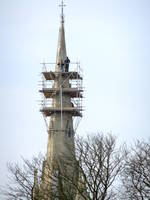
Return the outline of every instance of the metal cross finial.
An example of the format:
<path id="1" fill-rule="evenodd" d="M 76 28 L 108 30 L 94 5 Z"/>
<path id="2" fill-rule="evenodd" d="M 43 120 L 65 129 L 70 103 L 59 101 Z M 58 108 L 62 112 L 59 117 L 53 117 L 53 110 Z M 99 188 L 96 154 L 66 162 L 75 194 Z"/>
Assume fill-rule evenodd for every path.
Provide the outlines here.
<path id="1" fill-rule="evenodd" d="M 63 23 L 64 21 L 64 7 L 67 5 L 65 5 L 63 0 L 62 0 L 61 4 L 58 6 L 61 7 L 61 17 Z"/>

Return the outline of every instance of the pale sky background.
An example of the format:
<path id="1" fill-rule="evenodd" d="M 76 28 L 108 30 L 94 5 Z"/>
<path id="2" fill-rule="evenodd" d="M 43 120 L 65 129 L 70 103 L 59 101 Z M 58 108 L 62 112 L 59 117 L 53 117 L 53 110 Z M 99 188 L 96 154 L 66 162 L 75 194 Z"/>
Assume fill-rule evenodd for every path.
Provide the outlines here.
<path id="1" fill-rule="evenodd" d="M 65 25 L 67 50 L 69 58 L 73 61 L 79 60 L 84 71 L 84 77 L 85 97 L 84 101 L 85 109 L 84 115 L 81 123 L 78 129 L 78 134 L 83 135 L 100 131 L 107 132 L 111 131 L 118 136 L 119 140 L 130 143 L 136 139 L 147 139 L 150 134 L 150 27 L 150 0 L 66 0 L 67 6 L 65 9 Z M 59 0 L 0 0 L 0 66 L 1 70 L 0 87 L 0 137 L 0 185 L 6 181 L 6 163 L 10 161 L 18 162 L 21 155 L 28 159 L 40 152 L 45 153 L 47 144 L 47 134 L 43 118 L 39 110 L 38 100 L 42 97 L 38 94 L 41 68 L 40 63 L 44 57 L 46 61 L 55 62 L 60 18 Z"/>

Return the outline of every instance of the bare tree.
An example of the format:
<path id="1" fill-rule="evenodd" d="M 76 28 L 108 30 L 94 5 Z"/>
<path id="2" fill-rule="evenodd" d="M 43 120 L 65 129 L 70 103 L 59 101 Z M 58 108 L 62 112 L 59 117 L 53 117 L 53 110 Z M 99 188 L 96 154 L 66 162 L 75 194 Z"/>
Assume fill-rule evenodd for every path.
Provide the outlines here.
<path id="1" fill-rule="evenodd" d="M 124 154 L 120 147 L 118 150 L 116 147 L 116 138 L 109 133 L 106 137 L 102 134 L 98 134 L 94 136 L 89 136 L 86 138 L 77 138 L 75 146 L 76 158 L 74 158 L 74 153 L 70 148 L 70 155 L 67 159 L 65 155 L 61 155 L 60 159 L 57 160 L 53 166 L 51 165 L 41 156 L 37 158 L 33 158 L 31 162 L 23 159 L 23 167 L 19 167 L 16 163 L 15 165 L 9 164 L 8 168 L 10 173 L 10 177 L 11 183 L 7 185 L 7 190 L 5 189 L 3 193 L 8 200 L 24 200 L 22 199 L 32 200 L 30 199 L 38 200 L 42 199 L 42 195 L 46 195 L 45 199 L 48 198 L 52 199 L 71 200 L 77 199 L 82 200 L 103 200 L 116 199 L 115 182 L 117 179 L 119 174 L 122 170 L 124 165 Z M 40 191 L 44 182 L 44 194 Z M 43 171 L 43 165 L 45 170 L 47 171 Z M 70 171 L 72 175 L 67 172 Z M 34 195 L 32 194 L 34 189 Z"/>
<path id="2" fill-rule="evenodd" d="M 122 199 L 142 200 L 149 200 L 150 198 L 150 142 L 138 141 L 137 141 L 134 147 L 131 148 L 130 152 L 131 152 L 128 156 L 126 160 L 126 164 L 122 174 L 123 192 Z"/>
<path id="3" fill-rule="evenodd" d="M 1 194 L 3 197 L 4 198 L 8 200 L 22 200 L 26 199 L 28 200 L 32 199 L 32 190 L 34 183 L 34 173 L 36 168 L 38 167 L 38 170 L 41 171 L 41 170 L 43 159 L 42 155 L 37 158 L 35 157 L 30 161 L 22 158 L 23 164 L 24 165 L 20 165 L 16 163 L 9 163 L 8 166 L 8 171 L 9 173 L 8 178 L 8 182 L 6 186 L 1 188 Z"/>
<path id="4" fill-rule="evenodd" d="M 86 186 L 85 190 L 86 188 L 85 195 L 87 190 L 88 198 L 85 196 L 84 200 L 85 199 L 103 200 L 108 199 L 116 199 L 115 187 L 116 183 L 115 182 L 124 165 L 124 155 L 123 149 L 119 148 L 118 150 L 116 147 L 116 138 L 110 134 L 109 133 L 106 137 L 102 134 L 99 134 L 94 136 L 83 139 L 80 138 L 76 143 L 77 158 L 79 161 L 79 169 L 81 173 L 82 177 L 82 179 L 84 182 Z M 81 191 L 78 192 L 81 193 Z"/>
<path id="5" fill-rule="evenodd" d="M 66 170 L 68 166 L 70 167 L 73 164 L 69 165 L 70 160 L 64 163 L 62 160 L 56 161 L 53 165 L 53 166 L 48 163 L 42 155 L 37 156 L 39 157 L 34 157 L 31 161 L 22 158 L 23 162 L 23 165 L 21 166 L 17 164 L 9 163 L 8 166 L 9 177 L 8 183 L 5 187 L 1 188 L 1 196 L 6 199 L 9 200 L 33 200 L 50 199 L 72 200 L 72 192 L 72 186 L 74 182 L 73 177 L 74 176 L 68 176 L 68 174 Z M 64 170 L 62 170 L 62 165 L 63 163 Z M 72 182 L 70 183 L 72 184 L 68 184 L 68 181 Z M 56 193 L 56 189 L 57 187 L 57 191 Z M 45 171 L 46 168 L 46 173 Z"/>

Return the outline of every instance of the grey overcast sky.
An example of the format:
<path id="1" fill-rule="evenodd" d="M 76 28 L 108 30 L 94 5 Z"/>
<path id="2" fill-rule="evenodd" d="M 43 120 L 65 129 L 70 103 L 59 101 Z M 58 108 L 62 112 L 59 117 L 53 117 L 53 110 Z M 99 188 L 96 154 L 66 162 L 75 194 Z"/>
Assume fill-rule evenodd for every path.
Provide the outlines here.
<path id="1" fill-rule="evenodd" d="M 66 0 L 65 17 L 66 42 L 68 55 L 72 62 L 79 60 L 84 71 L 84 76 L 85 98 L 84 102 L 85 108 L 84 116 L 77 132 L 82 135 L 99 131 L 108 132 L 112 131 L 122 141 L 131 142 L 138 138 L 148 138 L 150 134 L 150 27 L 150 0 Z M 46 61 L 55 62 L 60 18 L 59 0 L 0 0 L 0 66 L 1 70 L 0 87 L 0 128 L 1 132 L 0 147 L 0 185 L 6 181 L 6 163 L 10 161 L 19 161 L 21 155 L 26 158 L 30 158 L 40 152 L 45 152 L 47 143 L 47 135 L 43 118 L 39 111 L 38 101 L 42 97 L 38 94 L 41 68 L 39 63 L 45 59 Z"/>

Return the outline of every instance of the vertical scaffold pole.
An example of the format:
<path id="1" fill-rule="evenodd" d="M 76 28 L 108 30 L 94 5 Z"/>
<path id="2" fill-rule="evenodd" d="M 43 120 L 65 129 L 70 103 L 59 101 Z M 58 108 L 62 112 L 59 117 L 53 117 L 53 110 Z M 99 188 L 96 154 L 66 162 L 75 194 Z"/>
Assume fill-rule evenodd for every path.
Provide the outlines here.
<path id="1" fill-rule="evenodd" d="M 60 85 L 60 93 L 61 107 L 61 133 L 62 131 L 63 125 L 63 121 L 62 108 L 62 85 Z"/>

